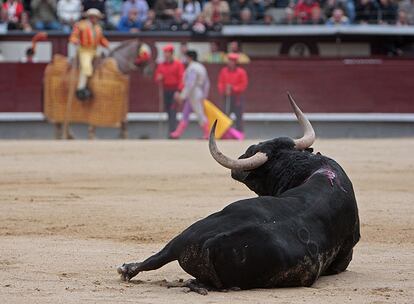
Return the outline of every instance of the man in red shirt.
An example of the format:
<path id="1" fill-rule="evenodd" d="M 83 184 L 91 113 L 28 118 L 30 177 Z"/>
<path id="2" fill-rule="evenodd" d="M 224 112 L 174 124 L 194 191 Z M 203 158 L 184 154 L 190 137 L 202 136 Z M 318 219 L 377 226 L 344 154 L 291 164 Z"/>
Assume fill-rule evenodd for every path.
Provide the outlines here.
<path id="1" fill-rule="evenodd" d="M 294 11 L 294 15 L 298 24 L 305 24 L 310 22 L 312 18 L 312 11 L 320 8 L 319 3 L 315 0 L 299 0 L 296 5 Z"/>
<path id="2" fill-rule="evenodd" d="M 176 116 L 177 110 L 176 108 L 177 106 L 174 99 L 174 94 L 182 88 L 183 84 L 182 85 L 184 70 L 184 65 L 178 60 L 173 57 L 174 49 L 173 45 L 168 44 L 163 48 L 164 56 L 164 62 L 160 63 L 157 67 L 155 73 L 155 79 L 162 88 L 163 90 L 164 108 L 168 116 L 168 135 L 175 130 L 177 126 L 177 120 Z"/>
<path id="3" fill-rule="evenodd" d="M 248 77 L 246 71 L 242 68 L 236 65 L 240 56 L 235 53 L 230 53 L 228 56 L 228 61 L 227 66 L 222 68 L 219 75 L 218 82 L 218 89 L 220 94 L 224 96 L 224 112 L 228 115 L 234 113 L 236 117 L 235 124 L 235 128 L 241 132 L 243 132 L 243 124 L 242 119 L 244 104 L 244 97 L 243 95 L 247 87 L 248 83 Z"/>

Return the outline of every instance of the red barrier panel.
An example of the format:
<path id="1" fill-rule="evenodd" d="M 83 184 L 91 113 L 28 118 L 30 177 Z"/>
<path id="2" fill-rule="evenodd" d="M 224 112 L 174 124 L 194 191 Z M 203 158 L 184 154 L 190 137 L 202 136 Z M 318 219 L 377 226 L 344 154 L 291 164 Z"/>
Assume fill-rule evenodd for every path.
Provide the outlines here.
<path id="1" fill-rule="evenodd" d="M 286 96 L 286 91 L 290 91 L 301 106 L 306 112 L 349 113 L 379 112 L 384 113 L 414 113 L 412 75 L 414 75 L 414 60 L 376 60 L 371 59 L 363 60 L 287 59 L 285 60 L 271 60 L 255 61 L 251 64 L 244 66 L 248 71 L 250 82 L 246 98 L 246 112 L 291 112 Z M 40 112 L 42 109 L 41 92 L 44 64 L 0 63 L 0 112 Z M 135 73 L 131 77 L 130 102 L 130 112 L 158 112 L 158 90 L 152 79 Z M 217 91 L 216 83 L 219 70 L 222 65 L 208 65 L 208 69 L 211 80 L 212 88 L 210 94 L 210 99 L 220 106 L 220 98 Z"/>

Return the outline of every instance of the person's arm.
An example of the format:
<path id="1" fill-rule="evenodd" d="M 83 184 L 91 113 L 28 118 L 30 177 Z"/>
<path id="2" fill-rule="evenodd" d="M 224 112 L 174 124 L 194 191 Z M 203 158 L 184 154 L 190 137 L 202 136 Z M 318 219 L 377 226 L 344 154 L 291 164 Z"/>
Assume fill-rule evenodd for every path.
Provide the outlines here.
<path id="1" fill-rule="evenodd" d="M 109 48 L 109 42 L 104 36 L 102 31 L 101 29 L 100 39 L 99 44 L 100 42 L 100 45 L 106 48 Z"/>
<path id="2" fill-rule="evenodd" d="M 237 78 L 238 81 L 232 87 L 232 89 L 233 93 L 238 94 L 242 93 L 246 90 L 248 83 L 248 79 L 247 74 L 245 70 L 241 68 L 239 68 Z"/>
<path id="3" fill-rule="evenodd" d="M 196 86 L 197 76 L 197 72 L 193 69 L 188 69 L 187 67 L 187 71 L 185 73 L 185 80 L 183 89 L 180 94 L 180 98 L 183 100 L 188 98 L 191 93 L 192 93 Z"/>
<path id="4" fill-rule="evenodd" d="M 162 79 L 163 81 L 162 65 L 160 64 L 158 64 L 154 74 L 154 80 L 161 83 Z"/>
<path id="5" fill-rule="evenodd" d="M 69 38 L 69 41 L 74 44 L 77 45 L 80 43 L 80 30 L 79 25 L 80 24 L 76 23 L 73 28 L 72 32 Z"/>
<path id="6" fill-rule="evenodd" d="M 142 24 L 146 21 L 148 13 L 149 7 L 147 1 L 142 1 L 140 6 L 139 9 L 139 15 L 138 19 Z"/>

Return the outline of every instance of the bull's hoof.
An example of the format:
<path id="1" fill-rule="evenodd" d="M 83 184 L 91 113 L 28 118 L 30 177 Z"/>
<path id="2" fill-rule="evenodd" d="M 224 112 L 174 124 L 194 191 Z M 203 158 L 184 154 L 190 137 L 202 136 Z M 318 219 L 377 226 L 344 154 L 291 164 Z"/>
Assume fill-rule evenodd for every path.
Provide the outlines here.
<path id="1" fill-rule="evenodd" d="M 128 275 L 128 270 L 126 266 L 126 264 L 122 264 L 124 265 L 118 267 L 117 270 L 118 274 L 119 274 L 122 276 L 120 277 L 122 281 L 129 281 L 130 279 Z"/>
<path id="2" fill-rule="evenodd" d="M 137 268 L 138 265 L 134 263 L 130 263 L 132 264 L 123 264 L 123 265 L 118 267 L 117 270 L 118 274 L 122 275 L 120 276 L 121 280 L 124 281 L 128 282 L 129 281 L 135 276 L 138 274 Z"/>

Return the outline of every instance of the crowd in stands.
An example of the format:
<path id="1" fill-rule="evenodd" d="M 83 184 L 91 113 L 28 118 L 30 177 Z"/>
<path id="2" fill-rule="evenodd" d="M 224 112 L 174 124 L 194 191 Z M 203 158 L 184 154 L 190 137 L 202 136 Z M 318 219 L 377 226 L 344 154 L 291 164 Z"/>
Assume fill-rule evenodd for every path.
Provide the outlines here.
<path id="1" fill-rule="evenodd" d="M 72 29 L 73 23 L 82 18 L 83 12 L 90 8 L 97 8 L 105 17 L 103 23 L 105 29 L 126 32 L 132 32 L 156 30 L 170 30 L 174 31 L 189 30 L 201 35 L 210 30 L 220 30 L 223 25 L 228 24 L 242 25 L 257 24 L 285 24 L 289 25 L 298 24 L 306 25 L 325 24 L 329 26 L 355 24 L 373 24 L 414 25 L 414 0 L 261 0 L 111 0 L 0 0 L 4 2 L 0 7 L 0 23 L 6 26 L 8 30 L 21 30 L 25 31 L 40 30 L 61 30 L 68 32 Z"/>

